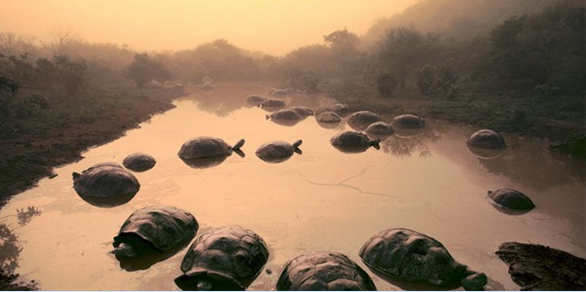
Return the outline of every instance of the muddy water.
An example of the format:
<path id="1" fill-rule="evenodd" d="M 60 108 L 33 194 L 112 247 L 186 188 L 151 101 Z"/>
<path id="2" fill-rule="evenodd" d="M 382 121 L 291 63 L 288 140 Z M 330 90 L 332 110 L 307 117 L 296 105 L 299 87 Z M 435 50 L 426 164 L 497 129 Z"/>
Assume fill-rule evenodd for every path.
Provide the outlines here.
<path id="1" fill-rule="evenodd" d="M 338 151 L 329 144 L 329 139 L 339 131 L 351 129 L 344 122 L 333 130 L 320 127 L 312 117 L 292 126 L 282 126 L 265 119 L 266 112 L 259 108 L 245 106 L 244 100 L 250 93 L 265 93 L 265 89 L 253 87 L 220 88 L 213 93 L 198 93 L 176 102 L 176 108 L 153 118 L 117 141 L 87 151 L 82 161 L 56 169 L 57 177 L 41 181 L 37 187 L 15 197 L 0 212 L 0 222 L 9 228 L 2 233 L 4 246 L 15 247 L 3 255 L 4 266 L 20 274 L 23 279 L 35 279 L 42 290 L 178 290 L 173 281 L 181 272 L 179 266 L 185 250 L 146 269 L 125 270 L 110 252 L 113 238 L 124 220 L 135 210 L 150 205 L 173 205 L 193 212 L 200 225 L 199 234 L 211 228 L 229 225 L 239 225 L 253 230 L 263 237 L 270 249 L 270 257 L 265 269 L 248 290 L 274 290 L 282 265 L 297 255 L 319 251 L 336 251 L 344 253 L 367 270 L 357 254 L 361 245 L 372 235 L 389 228 L 404 227 L 430 235 L 443 243 L 457 260 L 489 276 L 488 290 L 519 290 L 508 274 L 508 267 L 493 254 L 500 244 L 507 241 L 543 244 L 586 258 L 585 180 L 583 167 L 549 156 L 539 142 L 506 136 L 509 148 L 494 159 L 480 159 L 468 150 L 465 141 L 476 129 L 428 121 L 426 130 L 411 137 L 394 136 L 382 142 L 380 151 L 372 148 L 362 153 L 349 154 Z M 96 207 L 82 200 L 73 190 L 71 172 L 79 172 L 96 163 L 107 161 L 121 162 L 127 154 L 140 151 L 148 153 L 157 159 L 156 167 L 148 171 L 135 174 L 141 183 L 141 189 L 129 203 L 111 208 Z M 244 158 L 234 154 L 219 164 L 206 168 L 195 168 L 187 165 L 176 155 L 180 147 L 187 139 L 204 135 L 221 137 L 231 144 L 245 137 Z M 516 188 L 530 196 L 537 208 L 523 215 L 511 215 L 500 212 L 487 201 L 486 190 L 505 187 Z M 254 155 L 259 145 L 272 140 L 295 141 L 302 138 L 301 155 L 296 154 L 283 163 L 266 163 Z M 397 290 L 409 288 L 392 285 L 369 272 L 379 290 Z M 287 102 L 320 106 L 323 101 L 297 97 Z"/>

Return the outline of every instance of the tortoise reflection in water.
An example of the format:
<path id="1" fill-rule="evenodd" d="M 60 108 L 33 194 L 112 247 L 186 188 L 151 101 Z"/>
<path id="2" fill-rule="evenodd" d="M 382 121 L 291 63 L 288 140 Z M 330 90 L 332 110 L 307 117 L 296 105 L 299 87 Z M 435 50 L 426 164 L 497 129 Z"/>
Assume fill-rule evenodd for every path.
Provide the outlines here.
<path id="1" fill-rule="evenodd" d="M 265 242 L 259 235 L 252 231 L 239 226 L 229 226 L 213 229 L 197 238 L 190 247 L 181 264 L 182 275 L 174 279 L 177 286 L 183 290 L 245 290 L 256 278 L 262 270 L 268 259 L 269 253 Z"/>
<path id="2" fill-rule="evenodd" d="M 487 278 L 485 274 L 472 271 L 465 266 L 455 261 L 446 248 L 438 241 L 424 234 L 412 230 L 401 228 L 392 228 L 375 235 L 366 241 L 360 250 L 359 255 L 368 267 L 381 276 L 386 277 L 415 282 L 420 281 L 439 286 L 448 286 L 459 282 L 467 290 L 481 290 L 487 282 Z"/>

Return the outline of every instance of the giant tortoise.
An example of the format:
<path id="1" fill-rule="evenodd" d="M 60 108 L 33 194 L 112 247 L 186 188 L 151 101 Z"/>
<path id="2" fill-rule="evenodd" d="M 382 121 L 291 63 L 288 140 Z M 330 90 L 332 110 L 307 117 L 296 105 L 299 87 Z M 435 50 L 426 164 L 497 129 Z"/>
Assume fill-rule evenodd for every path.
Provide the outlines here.
<path id="1" fill-rule="evenodd" d="M 138 210 L 132 213 L 125 221 L 122 225 L 118 233 L 114 238 L 113 245 L 115 249 L 112 251 L 117 257 L 126 258 L 138 257 L 154 253 L 171 250 L 183 243 L 192 239 L 195 235 L 199 227 L 198 223 L 195 218 L 190 212 L 171 206 L 150 206 Z"/>
<path id="2" fill-rule="evenodd" d="M 268 259 L 269 253 L 265 242 L 259 235 L 252 231 L 239 226 L 228 226 L 213 229 L 197 238 L 190 247 L 181 264 L 181 270 L 183 274 L 175 279 L 177 286 L 184 290 L 245 290 L 256 278 L 262 270 Z"/>
<path id="3" fill-rule="evenodd" d="M 381 121 L 381 119 L 380 115 L 370 111 L 359 111 L 352 113 L 348 118 L 348 124 L 355 130 L 361 131 L 366 129 L 369 125 L 375 122 Z"/>
<path id="4" fill-rule="evenodd" d="M 276 287 L 278 291 L 377 291 L 376 287 L 369 275 L 359 266 L 345 255 L 338 252 L 316 252 L 316 253 L 300 255 L 288 261 L 281 272 Z"/>
<path id="5" fill-rule="evenodd" d="M 128 169 L 139 172 L 145 171 L 150 169 L 155 166 L 156 160 L 150 155 L 141 152 L 137 152 L 129 155 L 123 160 L 122 164 Z"/>
<path id="6" fill-rule="evenodd" d="M 493 191 L 489 190 L 487 196 L 491 203 L 496 206 L 498 210 L 508 214 L 520 214 L 525 213 L 535 208 L 535 204 L 533 203 L 531 199 L 521 192 L 513 189 L 507 188 L 504 188 Z"/>
<path id="7" fill-rule="evenodd" d="M 123 168 L 120 164 L 112 162 L 105 162 L 93 165 L 81 173 L 73 172 L 73 185 L 75 190 L 81 198 L 91 204 L 98 206 L 116 206 L 130 201 L 140 189 L 140 184 L 136 177 L 129 171 Z"/>
<path id="8" fill-rule="evenodd" d="M 353 131 L 345 131 L 339 133 L 335 135 L 330 139 L 330 143 L 337 149 L 343 152 L 350 153 L 358 153 L 366 151 L 371 146 L 378 150 L 380 147 L 379 142 L 381 141 L 378 139 L 371 139 L 365 134 L 361 132 Z"/>
<path id="9" fill-rule="evenodd" d="M 262 160 L 266 162 L 277 163 L 282 162 L 288 159 L 295 153 L 301 154 L 301 150 L 297 147 L 301 146 L 302 140 L 298 140 L 292 144 L 281 140 L 277 140 L 263 144 L 256 150 L 255 154 Z"/>
<path id="10" fill-rule="evenodd" d="M 383 231 L 373 236 L 364 243 L 360 250 L 359 254 L 365 264 L 372 270 L 388 280 L 397 279 L 415 282 L 425 282 L 439 286 L 448 286 L 459 282 L 467 290 L 481 290 L 487 282 L 487 278 L 485 274 L 472 271 L 455 260 L 441 243 L 435 239 L 419 232 L 403 228 L 392 228 Z"/>

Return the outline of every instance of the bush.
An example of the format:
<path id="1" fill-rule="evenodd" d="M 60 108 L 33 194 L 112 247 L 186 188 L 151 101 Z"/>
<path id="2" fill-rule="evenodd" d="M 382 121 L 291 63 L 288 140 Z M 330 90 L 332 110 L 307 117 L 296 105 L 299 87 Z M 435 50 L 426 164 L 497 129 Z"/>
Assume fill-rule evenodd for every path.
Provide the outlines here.
<path id="1" fill-rule="evenodd" d="M 381 97 L 391 97 L 393 93 L 399 84 L 397 78 L 393 75 L 389 73 L 382 73 L 384 74 L 380 74 L 377 78 L 376 83 L 377 90 Z"/>

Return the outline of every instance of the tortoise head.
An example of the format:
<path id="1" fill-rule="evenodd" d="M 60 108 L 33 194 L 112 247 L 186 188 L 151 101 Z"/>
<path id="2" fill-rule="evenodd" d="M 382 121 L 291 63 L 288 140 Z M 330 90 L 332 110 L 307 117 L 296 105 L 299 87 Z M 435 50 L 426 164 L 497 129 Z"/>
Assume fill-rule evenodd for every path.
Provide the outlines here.
<path id="1" fill-rule="evenodd" d="M 81 174 L 77 172 L 73 172 L 72 175 L 74 182 L 78 180 L 81 175 Z"/>
<path id="2" fill-rule="evenodd" d="M 292 144 L 292 145 L 294 148 L 298 148 L 302 143 L 302 140 L 297 140 L 297 141 Z"/>
<path id="3" fill-rule="evenodd" d="M 137 251 L 129 244 L 122 242 L 115 249 L 110 252 L 114 254 L 118 257 L 127 258 L 132 258 L 137 256 Z"/>
<path id="4" fill-rule="evenodd" d="M 380 144 L 378 143 L 382 140 L 378 139 L 373 140 L 371 142 L 371 147 L 372 145 L 375 149 L 379 150 L 380 148 Z"/>
<path id="5" fill-rule="evenodd" d="M 242 139 L 238 141 L 232 148 L 232 150 L 238 150 L 244 145 L 245 141 L 246 140 Z"/>

